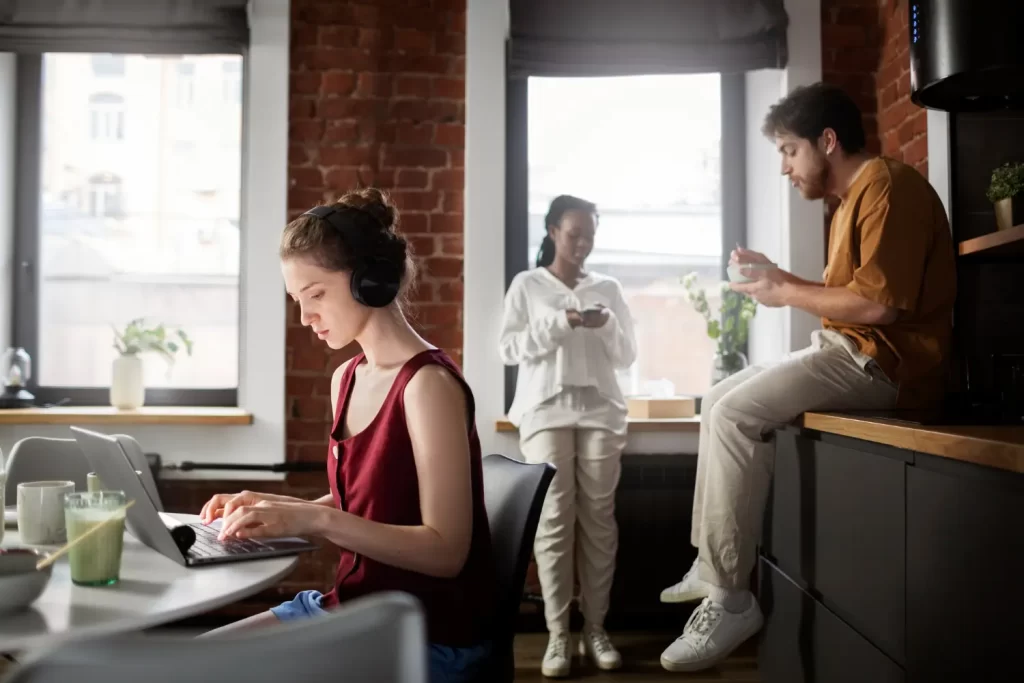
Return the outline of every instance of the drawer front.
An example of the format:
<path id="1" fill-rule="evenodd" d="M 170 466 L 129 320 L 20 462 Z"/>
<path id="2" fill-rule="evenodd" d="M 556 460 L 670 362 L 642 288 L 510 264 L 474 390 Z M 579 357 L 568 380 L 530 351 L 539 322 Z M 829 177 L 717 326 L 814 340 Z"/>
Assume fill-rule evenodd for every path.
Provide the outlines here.
<path id="1" fill-rule="evenodd" d="M 806 593 L 769 562 L 762 559 L 760 565 L 760 598 L 766 621 L 759 646 L 758 669 L 762 683 L 904 683 L 905 677 L 902 668 L 821 604 Z"/>
<path id="2" fill-rule="evenodd" d="M 935 461 L 936 469 L 926 469 L 927 462 L 908 471 L 907 608 L 908 648 L 906 668 L 912 680 L 933 683 L 959 683 L 965 681 L 1024 681 L 1021 663 L 1024 641 L 1024 475 L 1007 472 L 985 477 L 973 477 L 975 466 Z"/>
<path id="3" fill-rule="evenodd" d="M 874 452 L 855 450 L 856 442 L 845 440 L 843 445 L 814 439 L 792 429 L 778 432 L 773 489 L 765 521 L 762 554 L 900 664 L 905 663 L 905 461 Z"/>

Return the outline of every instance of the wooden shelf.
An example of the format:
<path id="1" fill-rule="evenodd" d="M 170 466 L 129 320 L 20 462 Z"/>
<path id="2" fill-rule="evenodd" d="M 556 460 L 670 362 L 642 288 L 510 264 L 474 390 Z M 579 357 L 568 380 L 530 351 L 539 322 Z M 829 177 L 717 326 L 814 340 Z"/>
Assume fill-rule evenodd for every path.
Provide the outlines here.
<path id="1" fill-rule="evenodd" d="M 700 426 L 700 417 L 688 418 L 669 418 L 661 419 L 627 418 L 627 432 L 694 432 L 699 432 Z M 517 428 L 505 418 L 496 421 L 496 432 L 517 432 Z"/>
<path id="2" fill-rule="evenodd" d="M 151 425 L 195 425 L 216 426 L 251 425 L 254 417 L 242 408 L 226 407 L 144 407 L 137 410 L 120 410 L 107 406 L 33 408 L 0 410 L 0 425 L 48 424 L 53 425 L 100 425 L 104 424 Z"/>
<path id="3" fill-rule="evenodd" d="M 959 243 L 959 255 L 964 256 L 972 255 L 1005 257 L 1010 256 L 1024 256 L 1024 225 L 1019 225 L 1008 229 L 994 232 L 964 241 Z"/>

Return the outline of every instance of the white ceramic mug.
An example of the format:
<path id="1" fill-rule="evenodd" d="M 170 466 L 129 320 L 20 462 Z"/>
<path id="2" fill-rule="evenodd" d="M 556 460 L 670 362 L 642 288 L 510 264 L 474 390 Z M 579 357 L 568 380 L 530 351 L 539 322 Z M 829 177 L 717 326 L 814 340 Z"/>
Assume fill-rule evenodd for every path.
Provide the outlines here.
<path id="1" fill-rule="evenodd" d="M 64 504 L 64 496 L 75 491 L 74 481 L 38 481 L 20 483 L 17 487 L 17 511 L 20 542 L 26 545 L 54 545 L 66 543 L 66 534 Z"/>

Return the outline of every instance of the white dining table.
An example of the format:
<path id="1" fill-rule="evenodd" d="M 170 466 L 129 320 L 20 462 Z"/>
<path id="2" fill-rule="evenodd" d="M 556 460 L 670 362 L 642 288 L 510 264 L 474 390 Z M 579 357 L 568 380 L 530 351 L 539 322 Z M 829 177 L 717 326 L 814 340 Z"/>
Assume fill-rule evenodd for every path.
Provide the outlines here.
<path id="1" fill-rule="evenodd" d="M 153 627 L 213 610 L 254 594 L 276 583 L 293 569 L 299 560 L 296 556 L 232 562 L 202 567 L 185 567 L 146 546 L 126 531 L 119 583 L 105 587 L 83 587 L 72 584 L 66 554 L 52 564 L 52 575 L 43 593 L 27 609 L 0 615 L 0 653 L 20 651 L 52 646 L 61 640 L 129 632 Z M 20 545 L 16 529 L 7 528 L 3 538 L 3 548 Z M 176 518 L 188 522 L 197 520 L 195 515 L 174 514 Z"/>

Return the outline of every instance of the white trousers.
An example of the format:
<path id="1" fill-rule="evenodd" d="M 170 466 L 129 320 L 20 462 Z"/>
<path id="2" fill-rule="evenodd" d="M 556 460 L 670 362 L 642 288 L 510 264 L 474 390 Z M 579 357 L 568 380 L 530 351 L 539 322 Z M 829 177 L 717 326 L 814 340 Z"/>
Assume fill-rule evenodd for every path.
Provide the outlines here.
<path id="1" fill-rule="evenodd" d="M 608 609 L 618 545 L 618 529 L 615 517 L 615 495 L 621 472 L 621 456 L 627 437 L 602 429 L 578 428 L 542 429 L 521 442 L 521 450 L 528 463 L 548 462 L 554 464 L 557 469 L 545 498 L 534 545 L 534 551 L 544 602 L 545 619 L 550 632 L 568 631 L 574 584 L 574 566 L 579 579 L 581 594 L 580 608 L 586 623 L 602 627 Z"/>
<path id="2" fill-rule="evenodd" d="M 873 362 L 858 353 L 851 341 L 833 331 L 815 331 L 811 346 L 769 366 L 751 366 L 714 386 L 702 399 L 698 460 L 690 542 L 699 550 L 699 578 L 725 589 L 746 589 L 756 560 L 756 549 L 761 537 L 762 522 L 774 466 L 774 431 L 808 411 L 886 409 L 894 407 L 898 390 Z"/>

